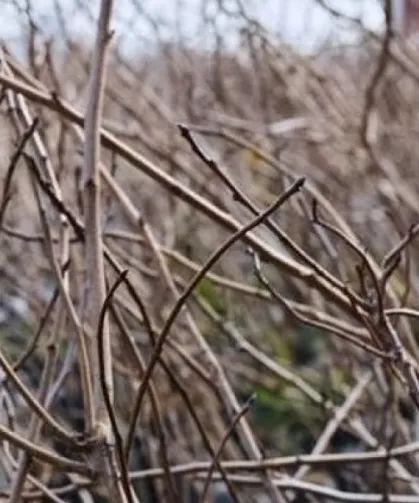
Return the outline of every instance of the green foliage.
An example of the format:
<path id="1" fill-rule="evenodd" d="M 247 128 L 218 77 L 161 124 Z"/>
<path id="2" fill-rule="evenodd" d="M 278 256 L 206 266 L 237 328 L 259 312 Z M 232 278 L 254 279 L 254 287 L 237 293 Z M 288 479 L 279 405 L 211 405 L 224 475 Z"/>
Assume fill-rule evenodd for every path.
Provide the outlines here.
<path id="1" fill-rule="evenodd" d="M 269 449 L 278 450 L 284 455 L 291 454 L 297 452 L 303 452 L 312 445 L 316 433 L 320 430 L 324 419 L 318 409 L 309 402 L 299 390 L 292 386 L 287 385 L 270 388 L 262 384 L 255 387 L 257 397 L 252 410 L 252 417 L 257 431 L 262 441 Z"/>
<path id="2" fill-rule="evenodd" d="M 293 361 L 292 346 L 291 348 L 292 343 L 291 339 L 288 333 L 284 333 L 285 329 L 280 331 L 276 329 L 271 328 L 267 328 L 263 335 L 264 340 L 268 344 L 270 351 L 274 354 L 276 358 L 282 365 L 288 365 Z"/>
<path id="3" fill-rule="evenodd" d="M 23 348 L 26 347 L 33 336 L 33 329 L 26 322 L 21 322 L 12 326 L 4 329 L 0 333 L 0 341 L 2 350 L 10 362 L 14 362 L 21 356 Z"/>
<path id="4" fill-rule="evenodd" d="M 228 309 L 226 301 L 224 297 L 219 293 L 211 280 L 207 278 L 203 278 L 199 284 L 197 288 L 197 294 L 203 298 L 214 310 L 219 315 L 223 317 L 227 315 Z"/>
<path id="5" fill-rule="evenodd" d="M 324 332 L 312 327 L 304 325 L 300 325 L 296 328 L 294 336 L 290 342 L 291 350 L 293 357 L 293 362 L 298 366 L 305 365 L 312 365 L 318 362 L 321 358 L 322 350 L 324 350 L 324 342 L 325 336 Z"/>

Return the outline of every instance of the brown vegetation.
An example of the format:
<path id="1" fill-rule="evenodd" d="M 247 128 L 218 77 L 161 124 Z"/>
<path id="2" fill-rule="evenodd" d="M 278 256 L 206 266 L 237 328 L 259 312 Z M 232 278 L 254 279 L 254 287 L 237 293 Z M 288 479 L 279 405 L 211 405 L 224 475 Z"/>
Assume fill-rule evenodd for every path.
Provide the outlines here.
<path id="1" fill-rule="evenodd" d="M 378 34 L 330 9 L 331 16 L 359 30 L 356 45 L 328 45 L 308 55 L 285 43 L 250 16 L 245 4 L 238 1 L 229 6 L 220 1 L 213 19 L 202 17 L 213 36 L 211 47 L 192 46 L 182 39 L 169 43 L 144 12 L 136 12 L 157 29 L 152 49 L 132 57 L 123 52 L 117 38 L 109 40 L 105 15 L 98 24 L 95 50 L 84 40 L 71 38 L 56 1 L 60 37 L 46 41 L 30 7 L 19 15 L 27 24 L 26 58 L 19 60 L 6 42 L 0 52 L 2 187 L 0 222 L 2 301 L 5 307 L 1 337 L 0 474 L 2 501 L 87 501 L 144 502 L 215 501 L 220 491 L 236 502 L 375 501 L 419 502 L 417 471 L 419 384 L 418 376 L 419 256 L 416 243 L 419 209 L 417 162 L 419 54 L 415 45 L 392 32 L 392 1 L 384 4 L 386 28 Z M 236 27 L 237 49 L 227 51 L 228 37 L 217 25 L 218 16 Z"/>

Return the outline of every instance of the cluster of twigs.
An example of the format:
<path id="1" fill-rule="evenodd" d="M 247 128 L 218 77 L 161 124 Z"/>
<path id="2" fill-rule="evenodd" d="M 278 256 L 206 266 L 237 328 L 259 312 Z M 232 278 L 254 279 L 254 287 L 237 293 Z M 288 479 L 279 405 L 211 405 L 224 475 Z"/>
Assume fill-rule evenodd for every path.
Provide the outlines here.
<path id="1" fill-rule="evenodd" d="M 419 350 L 417 339 L 419 257 L 414 244 L 418 232 L 417 161 L 417 48 L 393 33 L 391 1 L 384 2 L 386 29 L 378 35 L 319 1 L 330 15 L 359 29 L 358 45 L 325 47 L 318 55 L 304 56 L 281 41 L 248 12 L 245 2 L 217 2 L 214 15 L 202 14 L 214 37 L 213 48 L 191 48 L 186 42 L 170 43 L 160 37 L 159 25 L 133 1 L 132 6 L 156 31 L 154 51 L 133 57 L 121 52 L 111 33 L 112 1 L 102 0 L 93 52 L 79 40 L 72 40 L 63 17 L 58 16 L 64 46 L 44 41 L 30 2 L 18 13 L 27 20 L 27 59 L 23 65 L 4 42 L 0 54 L 3 185 L 0 206 L 2 302 L 17 298 L 26 305 L 17 327 L 4 320 L 0 356 L 0 488 L 3 501 L 89 501 L 100 496 L 115 502 L 158 501 L 215 501 L 220 490 L 233 501 L 367 501 L 419 502 L 418 460 Z M 271 400 L 264 414 L 275 415 L 269 436 L 254 412 L 261 402 L 260 391 Z M 231 54 L 217 16 L 237 27 L 238 48 Z M 292 422 L 304 425 L 308 443 L 295 440 L 284 412 L 291 410 Z M 77 6 L 89 12 L 88 1 Z"/>

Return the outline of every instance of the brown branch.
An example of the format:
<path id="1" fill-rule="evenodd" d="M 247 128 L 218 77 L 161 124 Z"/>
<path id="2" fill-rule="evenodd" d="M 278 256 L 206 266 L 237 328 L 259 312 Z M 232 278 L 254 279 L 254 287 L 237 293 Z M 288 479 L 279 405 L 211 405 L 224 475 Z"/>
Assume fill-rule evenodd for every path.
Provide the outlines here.
<path id="1" fill-rule="evenodd" d="M 263 212 L 225 241 L 226 242 L 213 252 L 211 256 L 202 267 L 200 271 L 196 273 L 180 297 L 171 311 L 161 332 L 156 342 L 152 356 L 148 365 L 142 382 L 138 391 L 133 411 L 132 411 L 128 437 L 125 449 L 126 455 L 128 457 L 132 445 L 138 417 L 141 407 L 142 400 L 146 390 L 147 382 L 150 378 L 162 352 L 165 341 L 176 318 L 188 298 L 207 272 L 235 242 L 243 238 L 246 233 L 263 222 L 265 218 L 278 209 L 285 201 L 299 190 L 304 183 L 304 179 L 299 179 L 286 191 L 269 207 Z"/>
<path id="2" fill-rule="evenodd" d="M 385 0 L 385 9 L 385 33 L 377 65 L 369 85 L 365 94 L 365 103 L 361 125 L 361 140 L 368 151 L 371 151 L 371 142 L 369 137 L 370 133 L 371 116 L 376 103 L 376 95 L 379 84 L 385 73 L 390 57 L 390 47 L 393 31 L 392 21 L 393 13 L 392 0 Z"/>
<path id="3" fill-rule="evenodd" d="M 115 442 L 124 492 L 129 503 L 134 503 L 131 490 L 128 474 L 128 469 L 125 460 L 123 449 L 123 441 L 122 436 L 119 430 L 116 418 L 112 399 L 107 383 L 106 367 L 104 345 L 104 335 L 103 331 L 107 312 L 110 306 L 114 293 L 124 280 L 129 271 L 123 271 L 117 279 L 109 291 L 106 297 L 100 313 L 97 332 L 97 349 L 99 357 L 99 372 L 100 384 L 106 409 L 108 414 Z"/>

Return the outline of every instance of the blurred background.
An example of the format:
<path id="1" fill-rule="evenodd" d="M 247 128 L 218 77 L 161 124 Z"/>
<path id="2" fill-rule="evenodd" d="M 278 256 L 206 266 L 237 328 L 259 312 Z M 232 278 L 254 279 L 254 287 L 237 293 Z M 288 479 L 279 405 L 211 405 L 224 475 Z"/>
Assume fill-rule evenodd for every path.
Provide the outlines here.
<path id="1" fill-rule="evenodd" d="M 388 1 L 387 26 L 383 2 L 372 0 L 119 0 L 115 5 L 104 109 L 104 127 L 121 143 L 147 160 L 148 169 L 110 141 L 102 149 L 102 163 L 147 227 L 133 225 L 133 216 L 108 183 L 103 184 L 103 240 L 123 267 L 128 269 L 158 334 L 177 296 L 215 248 L 255 213 L 238 197 L 244 193 L 260 212 L 299 176 L 307 176 L 305 189 L 272 216 L 273 227 L 259 226 L 246 243 L 237 242 L 202 280 L 187 303 L 186 313 L 178 318 L 153 379 L 160 410 L 148 396 L 141 411 L 131 463 L 135 488 L 142 503 L 171 501 L 162 470 L 163 462 L 181 467 L 174 479 L 179 501 L 201 502 L 206 472 L 187 472 L 187 463 L 210 462 L 243 404 L 255 394 L 244 425 L 232 430 L 219 457 L 224 461 L 250 461 L 242 470 L 231 469 L 231 480 L 242 502 L 274 501 L 265 480 L 280 488 L 286 501 L 419 501 L 417 470 L 418 417 L 407 386 L 383 365 L 384 347 L 373 345 L 375 283 L 386 275 L 387 258 L 404 238 L 409 243 L 384 281 L 383 306 L 393 318 L 409 356 L 418 357 L 419 253 L 414 241 L 419 214 L 418 161 L 419 4 L 413 0 Z M 58 286 L 51 265 L 36 197 L 23 161 L 19 161 L 6 208 L 0 211 L 0 324 L 1 348 L 31 391 L 37 393 L 54 324 L 49 310 Z M 1 72 L 44 94 L 52 91 L 81 113 L 85 110 L 88 75 L 100 2 L 77 0 L 0 0 Z M 4 195 L 10 161 L 27 127 L 22 110 L 39 119 L 40 138 L 46 150 L 41 156 L 31 144 L 27 150 L 42 162 L 50 162 L 66 206 L 80 219 L 84 218 L 81 198 L 82 140 L 71 120 L 28 94 L 24 105 L 3 91 L 1 100 L 0 171 Z M 120 291 L 111 314 L 117 413 L 123 436 L 128 432 L 131 408 L 153 346 L 144 318 L 126 290 Z M 58 352 L 50 409 L 64 425 L 83 432 L 84 414 L 71 327 L 67 318 L 59 331 Z M 102 490 L 75 482 L 65 473 L 56 473 L 40 463 L 31 472 L 65 501 L 107 501 Z M 84 246 L 71 228 L 70 294 L 78 313 L 83 317 Z M 302 465 L 296 457 L 267 472 L 251 465 L 251 461 L 309 454 L 341 454 L 341 461 Z M 17 458 L 3 442 L 0 467 L 0 494 L 6 502 Z M 30 413 L 18 390 L 8 383 L 0 389 L 12 399 L 18 432 L 25 434 Z M 405 446 L 404 456 L 351 462 L 344 455 Z M 235 500 L 218 471 L 204 501 L 221 503 Z M 56 254 L 60 252 L 61 223 L 50 200 L 45 206 Z M 41 442 L 65 456 L 79 458 L 46 432 Z M 200 158 L 178 129 L 182 123 L 202 151 Z M 320 218 L 334 228 L 315 225 L 313 201 L 317 201 Z M 257 270 L 258 259 L 247 252 L 248 245 L 260 254 L 263 270 Z M 24 500 L 36 500 L 35 489 L 29 485 Z M 11 419 L 2 401 L 2 424 Z M 343 298 L 349 290 L 359 309 Z M 369 326 L 364 315 L 370 305 L 373 314 Z M 115 279 L 115 272 L 107 265 L 107 279 Z"/>

